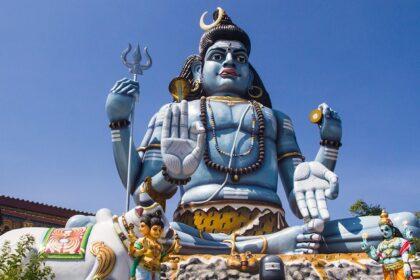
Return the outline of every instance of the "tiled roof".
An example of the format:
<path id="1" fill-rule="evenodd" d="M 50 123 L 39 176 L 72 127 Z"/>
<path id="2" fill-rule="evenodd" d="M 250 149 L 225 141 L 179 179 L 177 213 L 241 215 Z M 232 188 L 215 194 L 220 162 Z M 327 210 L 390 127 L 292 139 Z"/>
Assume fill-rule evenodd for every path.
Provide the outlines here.
<path id="1" fill-rule="evenodd" d="M 69 218 L 74 215 L 80 214 L 83 215 L 94 215 L 94 214 L 86 212 L 54 206 L 27 200 L 15 198 L 3 195 L 0 195 L 0 207 L 3 206 L 18 208 L 24 210 L 25 210 L 53 215 Z"/>

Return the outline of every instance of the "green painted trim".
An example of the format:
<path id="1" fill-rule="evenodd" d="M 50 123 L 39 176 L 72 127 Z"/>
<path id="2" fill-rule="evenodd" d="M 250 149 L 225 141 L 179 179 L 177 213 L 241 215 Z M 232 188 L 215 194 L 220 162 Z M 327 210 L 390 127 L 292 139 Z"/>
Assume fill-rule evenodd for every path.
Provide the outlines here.
<path id="1" fill-rule="evenodd" d="M 81 244 L 81 248 L 85 249 L 83 250 L 85 251 L 88 240 L 90 236 L 91 231 L 93 227 L 93 225 L 89 224 L 91 225 L 88 225 L 85 233 Z"/>
<path id="2" fill-rule="evenodd" d="M 46 254 L 47 259 L 67 259 L 80 260 L 85 258 L 85 254 L 88 241 L 91 232 L 93 227 L 93 225 L 88 225 L 84 234 L 80 247 L 80 253 L 78 254 Z M 44 247 L 47 245 L 47 242 L 51 234 L 52 230 L 54 230 L 54 228 L 50 228 L 47 232 L 44 238 L 43 243 Z M 42 252 L 45 253 L 45 248 Z"/>
<path id="3" fill-rule="evenodd" d="M 55 228 L 49 228 L 44 237 L 43 242 L 43 244 L 44 248 L 47 244 L 47 242 L 51 234 L 51 231 Z"/>

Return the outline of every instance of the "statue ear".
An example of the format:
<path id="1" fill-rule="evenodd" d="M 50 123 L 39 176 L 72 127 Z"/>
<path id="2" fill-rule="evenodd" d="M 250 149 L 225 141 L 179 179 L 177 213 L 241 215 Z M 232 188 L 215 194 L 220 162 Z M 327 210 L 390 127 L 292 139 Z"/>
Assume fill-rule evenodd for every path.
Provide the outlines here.
<path id="1" fill-rule="evenodd" d="M 191 71 L 194 78 L 194 80 L 200 80 L 202 75 L 201 76 L 202 68 L 202 63 L 203 62 L 195 60 L 197 61 L 193 61 L 191 65 Z"/>

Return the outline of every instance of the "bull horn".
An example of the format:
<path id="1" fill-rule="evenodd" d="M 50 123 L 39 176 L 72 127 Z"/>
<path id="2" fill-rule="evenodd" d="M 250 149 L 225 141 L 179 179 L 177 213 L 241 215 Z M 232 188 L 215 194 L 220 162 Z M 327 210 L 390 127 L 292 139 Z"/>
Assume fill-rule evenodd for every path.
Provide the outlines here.
<path id="1" fill-rule="evenodd" d="M 206 16 L 207 12 L 206 10 L 202 15 L 200 19 L 200 28 L 205 31 L 206 31 L 218 25 L 221 21 L 224 14 L 224 10 L 222 8 L 218 7 L 217 6 L 218 14 L 218 18 L 212 23 L 208 25 L 204 23 L 204 17 Z"/>

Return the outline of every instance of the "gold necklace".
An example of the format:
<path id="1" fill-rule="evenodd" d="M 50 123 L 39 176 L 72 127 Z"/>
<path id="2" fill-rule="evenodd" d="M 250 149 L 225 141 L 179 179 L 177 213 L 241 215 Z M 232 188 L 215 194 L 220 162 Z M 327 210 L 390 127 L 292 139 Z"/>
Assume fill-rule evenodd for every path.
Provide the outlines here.
<path id="1" fill-rule="evenodd" d="M 210 96 L 206 98 L 213 101 L 217 101 L 225 103 L 229 106 L 232 106 L 241 103 L 247 103 L 250 101 L 242 98 L 230 96 Z"/>
<path id="2" fill-rule="evenodd" d="M 383 240 L 383 243 L 389 245 L 387 244 L 394 243 L 395 239 L 395 237 L 394 237 L 389 240 L 385 240 L 387 239 Z"/>

